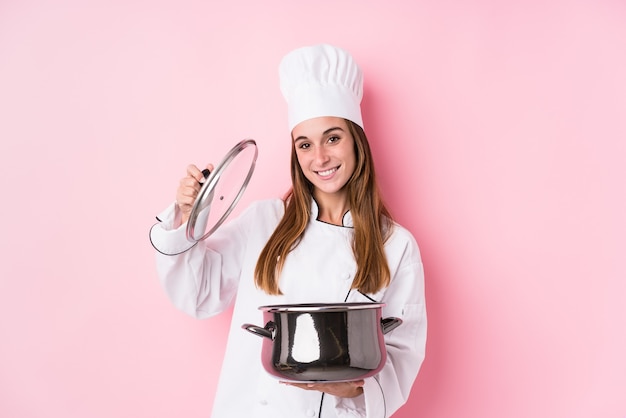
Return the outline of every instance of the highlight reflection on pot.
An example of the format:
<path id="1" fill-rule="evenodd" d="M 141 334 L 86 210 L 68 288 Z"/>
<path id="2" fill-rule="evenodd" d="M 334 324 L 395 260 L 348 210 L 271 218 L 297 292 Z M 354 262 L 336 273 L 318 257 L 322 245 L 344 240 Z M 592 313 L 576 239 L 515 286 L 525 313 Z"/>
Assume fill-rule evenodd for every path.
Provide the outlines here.
<path id="1" fill-rule="evenodd" d="M 306 382 L 332 381 L 336 382 L 357 380 L 374 375 L 383 367 L 386 360 L 386 352 L 383 335 L 400 325 L 402 321 L 398 318 L 381 318 L 382 303 L 343 303 L 339 304 L 310 304 L 265 306 L 261 307 L 266 325 L 262 327 L 244 323 L 243 328 L 254 334 L 264 337 L 261 358 L 263 366 L 268 373 L 282 380 Z"/>
<path id="2" fill-rule="evenodd" d="M 314 361 L 320 357 L 320 343 L 317 337 L 317 333 L 313 319 L 310 314 L 302 314 L 297 316 L 296 321 L 296 325 L 294 329 L 294 338 L 293 345 L 291 349 L 291 356 L 295 361 L 303 363 L 309 363 Z"/>

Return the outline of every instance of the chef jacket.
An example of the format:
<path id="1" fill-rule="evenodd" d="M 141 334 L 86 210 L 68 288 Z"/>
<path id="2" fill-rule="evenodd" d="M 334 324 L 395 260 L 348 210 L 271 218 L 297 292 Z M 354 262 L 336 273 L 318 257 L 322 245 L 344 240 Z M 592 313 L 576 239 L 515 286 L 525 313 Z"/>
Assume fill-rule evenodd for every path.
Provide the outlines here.
<path id="1" fill-rule="evenodd" d="M 310 220 L 299 244 L 288 255 L 279 279 L 282 296 L 268 295 L 254 285 L 254 271 L 259 255 L 284 213 L 283 201 L 276 199 L 254 202 L 236 218 L 224 224 L 205 240 L 199 242 L 186 251 L 190 244 L 186 237 L 184 225 L 174 229 L 177 212 L 174 203 L 158 216 L 159 222 L 152 229 L 150 235 L 153 246 L 157 249 L 157 270 L 161 283 L 172 303 L 181 310 L 197 318 L 206 318 L 217 314 L 234 305 L 228 340 L 213 409 L 212 418 L 238 418 L 249 416 L 257 418 L 338 417 L 356 417 L 379 418 L 389 417 L 406 402 L 424 357 L 427 325 L 424 295 L 424 277 L 419 248 L 411 233 L 396 223 L 390 237 L 384 245 L 391 276 L 390 286 L 374 294 L 363 294 L 350 287 L 357 268 L 351 245 L 354 232 L 350 212 L 345 213 L 342 227 L 317 220 L 318 208 L 313 200 Z M 259 306 L 279 304 L 365 302 L 383 302 L 382 317 L 399 317 L 403 322 L 400 326 L 384 335 L 387 357 L 385 365 L 377 375 L 365 379 L 364 394 L 354 398 L 341 398 L 282 384 L 262 368 L 261 347 L 263 339 L 242 329 L 244 323 L 263 326 L 263 314 Z"/>

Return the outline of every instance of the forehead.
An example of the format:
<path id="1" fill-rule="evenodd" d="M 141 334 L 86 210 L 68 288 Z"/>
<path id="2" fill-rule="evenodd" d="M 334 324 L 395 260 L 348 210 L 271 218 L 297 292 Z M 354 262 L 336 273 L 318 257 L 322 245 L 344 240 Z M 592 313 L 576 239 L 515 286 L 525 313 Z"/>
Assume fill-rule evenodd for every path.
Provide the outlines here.
<path id="1" fill-rule="evenodd" d="M 301 137 L 312 138 L 318 137 L 323 135 L 328 131 L 334 128 L 339 128 L 346 132 L 348 132 L 347 124 L 343 118 L 335 117 L 319 117 L 310 119 L 304 121 L 295 126 L 292 132 L 292 137 L 296 139 Z"/>

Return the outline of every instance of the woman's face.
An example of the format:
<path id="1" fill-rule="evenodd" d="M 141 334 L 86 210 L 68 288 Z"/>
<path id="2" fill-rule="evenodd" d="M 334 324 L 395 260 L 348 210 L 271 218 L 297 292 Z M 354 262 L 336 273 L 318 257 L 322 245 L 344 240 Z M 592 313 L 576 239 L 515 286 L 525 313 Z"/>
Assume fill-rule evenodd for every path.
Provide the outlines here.
<path id="1" fill-rule="evenodd" d="M 356 156 L 354 148 L 354 140 L 344 119 L 335 117 L 318 117 L 301 122 L 291 131 L 299 164 L 305 176 L 314 186 L 316 195 L 320 194 L 330 194 L 345 193 L 344 187 L 354 172 L 356 165 Z"/>

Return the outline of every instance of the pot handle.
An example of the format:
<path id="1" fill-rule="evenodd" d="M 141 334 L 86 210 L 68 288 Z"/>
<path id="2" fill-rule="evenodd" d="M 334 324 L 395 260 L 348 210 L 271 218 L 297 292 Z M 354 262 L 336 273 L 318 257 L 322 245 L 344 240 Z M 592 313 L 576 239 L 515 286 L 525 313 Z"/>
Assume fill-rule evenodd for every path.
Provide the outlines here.
<path id="1" fill-rule="evenodd" d="M 387 318 L 382 318 L 381 321 L 382 333 L 385 334 L 391 331 L 396 328 L 400 325 L 402 324 L 402 319 L 395 317 L 389 317 Z"/>
<path id="2" fill-rule="evenodd" d="M 273 332 L 275 328 L 274 323 L 270 321 L 264 327 L 260 327 L 255 325 L 249 324 L 242 324 L 242 328 L 253 334 L 272 340 L 274 339 Z"/>

